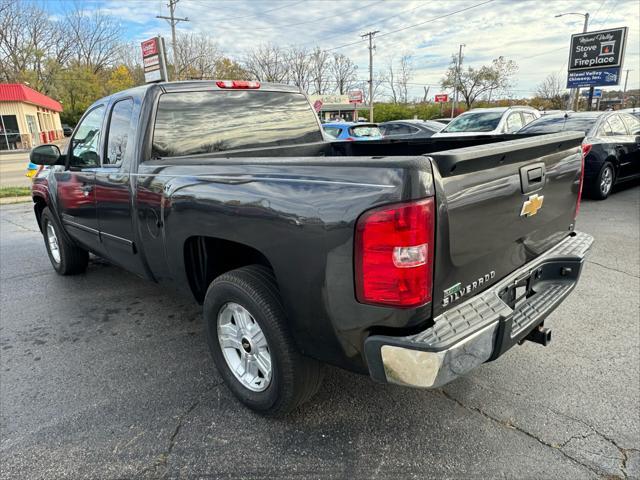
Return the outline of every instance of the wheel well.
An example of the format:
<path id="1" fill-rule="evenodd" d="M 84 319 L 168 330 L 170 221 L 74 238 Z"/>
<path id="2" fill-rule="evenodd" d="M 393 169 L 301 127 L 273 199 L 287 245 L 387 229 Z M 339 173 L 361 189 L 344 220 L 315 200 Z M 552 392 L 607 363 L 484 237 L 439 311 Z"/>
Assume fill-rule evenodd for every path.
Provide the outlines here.
<path id="1" fill-rule="evenodd" d="M 187 239 L 184 246 L 184 256 L 186 273 L 192 293 L 199 303 L 203 302 L 209 285 L 215 278 L 228 271 L 248 265 L 257 264 L 265 266 L 273 271 L 271 264 L 261 252 L 249 246 L 239 243 L 213 237 L 195 236 Z"/>
<path id="2" fill-rule="evenodd" d="M 42 213 L 44 209 L 47 206 L 45 201 L 42 197 L 38 196 L 34 196 L 33 198 L 34 204 L 34 210 L 38 225 L 41 230 L 41 219 Z"/>

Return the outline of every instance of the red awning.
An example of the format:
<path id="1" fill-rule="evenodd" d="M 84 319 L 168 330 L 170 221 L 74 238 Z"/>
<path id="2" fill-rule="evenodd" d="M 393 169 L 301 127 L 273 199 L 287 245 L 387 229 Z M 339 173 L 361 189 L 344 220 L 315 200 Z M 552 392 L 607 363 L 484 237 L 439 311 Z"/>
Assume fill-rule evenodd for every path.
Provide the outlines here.
<path id="1" fill-rule="evenodd" d="M 0 83 L 0 101 L 8 101 L 23 102 L 46 108 L 58 112 L 62 111 L 62 105 L 57 101 L 22 84 L 6 84 Z"/>

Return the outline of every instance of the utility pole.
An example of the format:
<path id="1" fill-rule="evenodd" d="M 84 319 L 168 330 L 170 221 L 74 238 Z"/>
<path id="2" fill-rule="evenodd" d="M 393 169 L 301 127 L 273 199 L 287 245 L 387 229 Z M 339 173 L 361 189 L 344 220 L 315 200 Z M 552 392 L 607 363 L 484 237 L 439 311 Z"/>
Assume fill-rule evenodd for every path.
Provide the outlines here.
<path id="1" fill-rule="evenodd" d="M 624 108 L 626 105 L 626 95 L 628 80 L 630 69 L 627 69 L 625 79 L 623 93 L 623 100 L 622 107 Z"/>
<path id="2" fill-rule="evenodd" d="M 373 49 L 375 48 L 373 44 L 373 37 L 380 31 L 371 31 L 361 35 L 362 38 L 368 37 L 369 41 L 369 99 L 369 121 L 373 123 L 373 58 Z"/>
<path id="3" fill-rule="evenodd" d="M 461 43 L 459 47 L 459 52 L 457 65 L 456 70 L 456 77 L 455 86 L 454 99 L 452 108 L 451 113 L 451 117 L 453 120 L 456 106 L 458 102 L 458 91 L 459 91 L 458 87 L 461 82 L 461 77 L 462 53 L 463 47 L 467 45 Z"/>
<path id="4" fill-rule="evenodd" d="M 177 68 L 176 41 L 176 25 L 180 22 L 186 22 L 190 20 L 186 17 L 182 18 L 175 17 L 175 6 L 180 0 L 169 0 L 168 6 L 170 11 L 170 16 L 156 16 L 156 18 L 165 19 L 171 25 L 172 39 L 173 60 L 174 72 L 174 76 L 176 76 Z"/>

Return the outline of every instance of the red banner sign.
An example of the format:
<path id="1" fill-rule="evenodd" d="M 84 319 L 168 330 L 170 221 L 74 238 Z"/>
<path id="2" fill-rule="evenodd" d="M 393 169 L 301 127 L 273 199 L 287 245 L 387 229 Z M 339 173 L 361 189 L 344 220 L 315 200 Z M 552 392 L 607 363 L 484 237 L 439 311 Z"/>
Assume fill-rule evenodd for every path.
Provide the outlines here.
<path id="1" fill-rule="evenodd" d="M 158 46 L 157 37 L 144 41 L 141 43 L 143 58 L 145 58 L 153 55 L 157 55 L 159 52 Z"/>
<path id="2" fill-rule="evenodd" d="M 443 103 L 448 101 L 448 94 L 436 94 L 435 97 L 435 102 L 438 103 Z"/>

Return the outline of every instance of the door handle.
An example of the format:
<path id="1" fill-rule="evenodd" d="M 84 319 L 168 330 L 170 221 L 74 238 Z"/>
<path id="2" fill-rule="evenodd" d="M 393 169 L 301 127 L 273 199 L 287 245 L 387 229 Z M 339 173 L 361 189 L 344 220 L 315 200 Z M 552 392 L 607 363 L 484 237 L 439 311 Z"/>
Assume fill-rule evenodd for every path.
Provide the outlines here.
<path id="1" fill-rule="evenodd" d="M 86 185 L 86 184 L 81 187 L 84 197 L 89 196 L 93 189 L 93 185 Z"/>
<path id="2" fill-rule="evenodd" d="M 522 193 L 526 194 L 533 191 L 541 189 L 545 185 L 546 169 L 544 162 L 540 162 L 520 168 L 520 174 Z"/>

